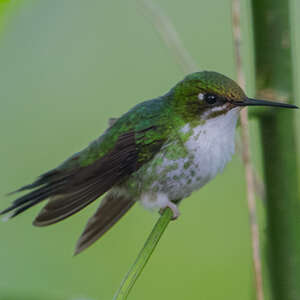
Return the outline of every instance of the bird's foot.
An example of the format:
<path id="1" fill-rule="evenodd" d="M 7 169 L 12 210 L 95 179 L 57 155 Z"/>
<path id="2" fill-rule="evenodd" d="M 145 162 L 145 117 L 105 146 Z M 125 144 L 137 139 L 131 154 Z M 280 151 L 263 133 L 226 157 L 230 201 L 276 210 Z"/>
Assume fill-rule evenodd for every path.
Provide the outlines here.
<path id="1" fill-rule="evenodd" d="M 166 208 L 170 208 L 171 209 L 173 214 L 172 219 L 172 220 L 176 220 L 180 215 L 179 209 L 178 208 L 176 204 L 170 201 L 168 201 L 165 207 L 161 208 L 159 212 L 161 213 L 159 214 L 162 214 Z"/>

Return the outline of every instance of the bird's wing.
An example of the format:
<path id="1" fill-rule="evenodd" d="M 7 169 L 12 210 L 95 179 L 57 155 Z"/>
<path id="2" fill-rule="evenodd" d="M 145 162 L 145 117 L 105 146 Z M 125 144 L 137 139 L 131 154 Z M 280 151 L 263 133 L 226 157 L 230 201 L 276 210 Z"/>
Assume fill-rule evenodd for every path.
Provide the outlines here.
<path id="1" fill-rule="evenodd" d="M 72 157 L 59 167 L 43 175 L 35 182 L 18 190 L 19 191 L 34 189 L 34 190 L 25 195 L 20 197 L 13 202 L 11 206 L 0 212 L 0 214 L 11 212 L 10 217 L 14 217 L 40 202 L 46 199 L 50 199 L 33 223 L 38 226 L 44 226 L 52 224 L 64 219 L 80 210 L 102 195 L 115 185 L 122 182 L 131 174 L 136 171 L 145 163 L 150 160 L 159 150 L 165 141 L 168 135 L 168 129 L 163 126 L 158 113 L 148 113 L 143 106 L 142 109 L 138 110 L 135 117 L 130 119 L 122 117 L 96 142 L 92 143 L 89 147 L 78 154 Z M 144 117 L 146 121 L 142 122 Z"/>
<path id="2" fill-rule="evenodd" d="M 77 255 L 95 242 L 117 222 L 132 206 L 135 202 L 130 197 L 111 191 L 113 192 L 109 192 L 101 202 L 99 207 L 95 213 L 88 221 L 85 228 L 80 237 L 77 243 L 75 250 L 75 254 Z"/>

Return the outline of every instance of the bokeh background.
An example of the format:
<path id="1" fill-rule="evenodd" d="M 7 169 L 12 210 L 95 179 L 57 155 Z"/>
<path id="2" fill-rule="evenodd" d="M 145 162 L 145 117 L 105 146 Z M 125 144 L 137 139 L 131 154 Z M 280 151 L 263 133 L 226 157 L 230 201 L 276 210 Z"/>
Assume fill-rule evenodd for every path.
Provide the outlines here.
<path id="1" fill-rule="evenodd" d="M 163 94 L 185 75 L 176 61 L 140 8 L 138 1 L 18 0 L 14 1 L 0 1 L 0 124 L 1 141 L 0 154 L 0 208 L 5 208 L 14 197 L 8 198 L 4 194 L 30 182 L 40 174 L 57 165 L 71 154 L 80 150 L 104 131 L 110 117 L 117 117 L 139 102 Z M 217 300 L 238 299 L 249 300 L 254 298 L 250 235 L 242 160 L 236 155 L 223 174 L 183 202 L 180 208 L 182 215 L 177 221 L 170 224 L 150 262 L 132 292 L 130 299 L 204 299 Z M 93 246 L 78 256 L 72 256 L 75 243 L 87 220 L 99 204 L 99 199 L 83 211 L 59 224 L 44 228 L 34 228 L 31 223 L 41 206 L 35 207 L 23 215 L 9 222 L 0 224 L 0 300 L 111 299 L 159 216 L 137 205 L 107 234 Z M 236 78 L 231 19 L 231 0 L 190 0 L 184 1 L 160 0 L 159 4 L 172 20 L 185 46 L 201 69 L 215 70 Z M 248 95 L 253 96 L 253 63 L 250 10 L 248 1 L 242 0 L 243 50 Z M 293 0 L 292 3 L 294 54 L 300 51 L 300 1 Z M 257 169 L 261 172 L 259 139 L 256 120 L 251 122 L 252 150 Z M 262 239 L 264 247 L 264 203 L 258 202 Z M 300 61 L 296 61 L 295 71 L 300 70 Z"/>

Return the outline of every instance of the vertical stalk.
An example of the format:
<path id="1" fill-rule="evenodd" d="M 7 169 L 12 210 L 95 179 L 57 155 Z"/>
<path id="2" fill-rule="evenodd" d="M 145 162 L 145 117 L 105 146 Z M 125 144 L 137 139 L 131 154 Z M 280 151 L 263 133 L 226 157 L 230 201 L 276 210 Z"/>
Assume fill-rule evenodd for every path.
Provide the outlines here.
<path id="1" fill-rule="evenodd" d="M 299 181 L 297 168 L 296 133 L 294 126 L 294 114 L 300 111 L 278 110 L 273 109 L 259 116 L 260 126 L 266 187 L 267 211 L 267 243 L 269 270 L 272 293 L 272 299 L 281 300 L 295 300 L 300 299 L 300 200 L 298 187 Z M 293 78 L 290 29 L 290 15 L 289 0 L 252 0 L 254 32 L 256 75 L 256 86 L 259 97 L 271 98 L 283 101 L 288 100 L 295 103 L 293 87 Z"/>
<path id="2" fill-rule="evenodd" d="M 242 156 L 245 170 L 245 175 L 247 186 L 247 198 L 248 208 L 252 247 L 252 256 L 254 272 L 256 296 L 256 300 L 264 300 L 264 298 L 262 268 L 260 249 L 259 227 L 257 217 L 256 210 L 255 187 L 255 182 L 254 169 L 252 163 L 250 147 L 249 122 L 248 119 L 248 109 L 246 108 L 241 111 L 240 115 Z M 237 83 L 245 90 L 245 75 L 243 69 L 243 63 L 241 47 L 242 42 L 241 23 L 240 21 L 241 17 L 241 5 L 240 0 L 232 0 L 232 13 L 233 33 L 235 49 L 235 53 L 237 73 Z"/>

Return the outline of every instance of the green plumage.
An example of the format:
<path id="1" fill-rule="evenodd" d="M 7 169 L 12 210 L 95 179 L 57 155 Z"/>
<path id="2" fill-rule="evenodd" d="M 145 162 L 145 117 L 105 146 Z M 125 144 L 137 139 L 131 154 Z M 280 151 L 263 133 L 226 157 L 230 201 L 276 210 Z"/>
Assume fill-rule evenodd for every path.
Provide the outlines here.
<path id="1" fill-rule="evenodd" d="M 97 139 L 84 149 L 72 156 L 57 167 L 42 175 L 33 183 L 20 188 L 17 192 L 30 190 L 28 193 L 18 198 L 7 208 L 0 212 L 0 214 L 11 213 L 10 217 L 14 217 L 44 200 L 48 199 L 47 203 L 34 221 L 35 226 L 46 226 L 60 221 L 74 214 L 104 194 L 107 193 L 99 208 L 84 231 L 77 246 L 77 253 L 83 250 L 108 230 L 134 203 L 138 196 L 145 191 L 149 193 L 145 197 L 150 199 L 159 196 L 175 211 L 176 195 L 172 199 L 168 199 L 168 189 L 182 191 L 185 187 L 185 183 L 190 185 L 191 178 L 183 179 L 179 187 L 180 172 L 186 172 L 194 161 L 195 157 L 191 150 L 204 155 L 201 151 L 197 151 L 199 137 L 201 133 L 201 128 L 207 121 L 226 114 L 234 108 L 249 105 L 266 105 L 295 108 L 293 105 L 249 99 L 235 82 L 225 76 L 215 72 L 204 71 L 191 74 L 187 76 L 162 97 L 140 103 L 122 116 Z M 198 133 L 194 134 L 192 147 L 186 149 L 186 143 L 193 133 L 194 128 L 198 128 Z M 195 173 L 201 170 L 201 166 L 193 166 L 188 177 L 195 177 Z M 180 171 L 165 181 L 166 176 L 176 169 Z M 160 166 L 165 158 L 167 162 L 160 171 Z M 153 188 L 158 176 L 160 184 Z M 208 163 L 205 171 L 209 173 L 210 163 Z M 210 149 L 214 150 L 210 139 Z M 188 125 L 187 129 L 183 131 L 184 125 Z M 196 181 L 202 181 L 201 175 Z M 208 141 L 202 138 L 205 144 Z M 190 186 L 191 191 L 195 188 Z"/>
<path id="2" fill-rule="evenodd" d="M 85 149 L 75 155 L 62 164 L 59 168 L 65 169 L 89 165 L 112 150 L 119 136 L 129 131 L 137 132 L 137 137 L 142 137 L 138 142 L 139 146 L 142 146 L 139 155 L 139 161 L 142 163 L 150 158 L 153 154 L 151 148 L 147 148 L 147 145 L 151 145 L 157 141 L 165 140 L 172 132 L 176 133 L 181 126 L 185 123 L 186 119 L 198 121 L 198 109 L 192 109 L 199 106 L 199 100 L 196 95 L 202 90 L 216 93 L 223 96 L 227 95 L 236 100 L 242 99 L 246 97 L 243 91 L 230 79 L 216 72 L 198 72 L 187 76 L 165 95 L 159 98 L 140 103 L 130 110 L 120 118 L 102 135 Z M 155 130 L 148 130 L 144 133 L 139 133 L 150 127 L 155 127 Z M 203 111 L 207 108 L 203 106 Z"/>
<path id="3" fill-rule="evenodd" d="M 165 140 L 172 130 L 172 127 L 169 121 L 171 112 L 166 102 L 165 96 L 161 98 L 147 101 L 146 101 L 136 106 L 120 118 L 101 136 L 80 152 L 74 155 L 60 166 L 58 168 L 62 170 L 67 169 L 87 166 L 92 164 L 100 158 L 106 155 L 114 148 L 119 137 L 129 132 L 134 132 L 136 139 L 136 145 L 140 150 L 138 157 L 139 164 L 149 160 L 153 155 L 152 149 L 159 143 Z"/>

